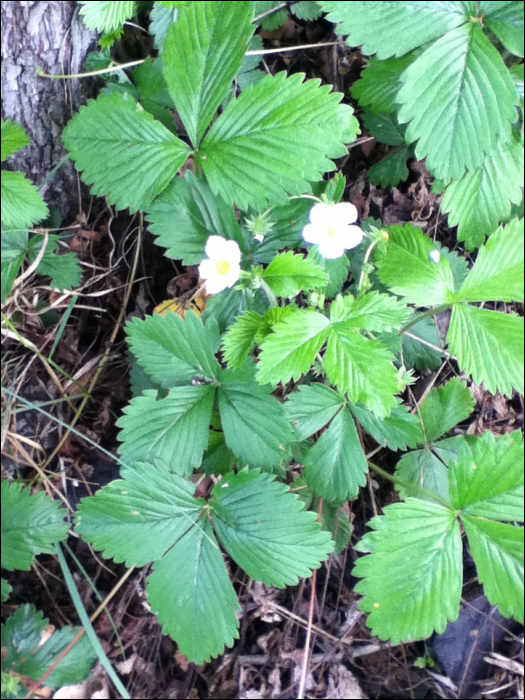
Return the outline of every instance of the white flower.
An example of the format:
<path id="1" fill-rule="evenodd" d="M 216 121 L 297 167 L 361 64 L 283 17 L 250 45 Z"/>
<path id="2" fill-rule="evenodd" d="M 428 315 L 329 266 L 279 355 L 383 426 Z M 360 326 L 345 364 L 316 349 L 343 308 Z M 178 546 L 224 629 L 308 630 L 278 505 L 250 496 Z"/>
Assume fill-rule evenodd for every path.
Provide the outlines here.
<path id="1" fill-rule="evenodd" d="M 209 237 L 206 243 L 205 250 L 208 259 L 203 260 L 199 266 L 199 277 L 205 281 L 206 290 L 207 294 L 216 294 L 227 288 L 231 287 L 238 281 L 240 274 L 240 267 L 241 253 L 237 242 L 214 235 Z"/>
<path id="2" fill-rule="evenodd" d="M 440 252 L 439 250 L 435 249 L 429 253 L 429 257 L 433 263 L 437 264 L 438 263 L 439 263 L 441 257 Z"/>
<path id="3" fill-rule="evenodd" d="M 358 218 L 357 208 L 349 202 L 341 202 L 336 204 L 318 203 L 310 211 L 310 223 L 305 226 L 302 234 L 305 241 L 314 244 L 318 244 L 319 253 L 326 259 L 335 259 L 341 257 L 345 250 L 354 248 L 362 242 L 363 232 L 358 226 L 352 225 Z"/>

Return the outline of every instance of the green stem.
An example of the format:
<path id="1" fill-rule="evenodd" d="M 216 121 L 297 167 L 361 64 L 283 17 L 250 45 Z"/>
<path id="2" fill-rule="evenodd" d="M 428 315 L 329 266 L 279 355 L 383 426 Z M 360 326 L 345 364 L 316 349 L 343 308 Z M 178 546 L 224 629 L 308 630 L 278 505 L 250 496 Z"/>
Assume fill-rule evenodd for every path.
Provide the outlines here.
<path id="1" fill-rule="evenodd" d="M 372 251 L 376 245 L 378 241 L 374 240 L 369 246 L 365 254 L 363 262 L 359 281 L 358 286 L 358 291 L 360 292 L 364 280 L 365 272 L 365 267 L 367 264 L 370 257 Z"/>
<path id="2" fill-rule="evenodd" d="M 447 310 L 453 306 L 450 302 L 421 313 L 416 316 L 416 318 L 413 318 L 403 326 L 399 329 L 398 334 L 402 335 L 415 325 L 426 318 L 434 316 L 436 314 Z"/>

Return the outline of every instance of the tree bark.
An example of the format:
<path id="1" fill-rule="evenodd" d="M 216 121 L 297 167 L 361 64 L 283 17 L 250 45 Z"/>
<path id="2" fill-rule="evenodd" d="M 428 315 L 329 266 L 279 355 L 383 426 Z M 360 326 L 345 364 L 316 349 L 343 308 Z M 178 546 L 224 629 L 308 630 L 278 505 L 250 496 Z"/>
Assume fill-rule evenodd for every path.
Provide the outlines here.
<path id="1" fill-rule="evenodd" d="M 1 77 L 2 119 L 10 119 L 24 127 L 33 142 L 8 160 L 9 169 L 22 171 L 38 187 L 66 154 L 61 138 L 64 126 L 86 100 L 93 83 L 90 79 L 78 79 L 52 80 L 38 76 L 36 72 L 38 66 L 47 74 L 60 75 L 81 73 L 88 53 L 94 48 L 98 35 L 84 26 L 79 16 L 76 2 L 40 1 L 1 1 L 0 6 L 1 23 Z M 66 161 L 43 187 L 42 192 L 47 203 L 57 207 L 65 222 L 78 207 L 78 179 L 71 161 Z"/>

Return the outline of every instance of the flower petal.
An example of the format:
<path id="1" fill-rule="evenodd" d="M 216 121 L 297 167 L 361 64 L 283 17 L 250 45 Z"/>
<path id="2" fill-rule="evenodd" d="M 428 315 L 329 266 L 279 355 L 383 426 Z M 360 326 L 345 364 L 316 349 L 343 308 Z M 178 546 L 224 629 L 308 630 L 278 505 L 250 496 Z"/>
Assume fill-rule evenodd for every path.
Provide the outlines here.
<path id="1" fill-rule="evenodd" d="M 363 233 L 362 229 L 357 226 L 349 225 L 341 229 L 338 233 L 338 238 L 345 250 L 351 249 L 357 247 L 362 241 L 363 237 Z"/>
<path id="2" fill-rule="evenodd" d="M 320 243 L 324 239 L 326 234 L 324 227 L 318 224 L 308 224 L 303 228 L 302 237 L 306 242 L 315 244 Z"/>
<path id="3" fill-rule="evenodd" d="M 326 227 L 327 222 L 331 222 L 333 214 L 333 206 L 323 202 L 323 203 L 316 203 L 310 211 L 309 218 L 311 224 L 318 225 Z"/>
<path id="4" fill-rule="evenodd" d="M 342 242 L 334 237 L 327 237 L 319 244 L 319 248 L 318 248 L 320 255 L 326 259 L 336 259 L 341 257 L 344 253 L 344 247 Z"/>
<path id="5" fill-rule="evenodd" d="M 240 265 L 237 263 L 231 263 L 229 271 L 224 275 L 222 275 L 222 279 L 225 286 L 229 288 L 233 286 L 238 280 L 240 276 Z"/>
<path id="6" fill-rule="evenodd" d="M 210 295 L 218 294 L 220 292 L 224 290 L 227 286 L 225 282 L 227 276 L 225 275 L 223 276 L 217 275 L 210 278 L 205 281 L 206 293 Z"/>
<path id="7" fill-rule="evenodd" d="M 241 260 L 241 252 L 239 246 L 236 241 L 232 240 L 226 240 L 224 244 L 224 256 L 222 259 L 229 262 L 231 264 L 239 264 Z"/>
<path id="8" fill-rule="evenodd" d="M 205 259 L 200 263 L 199 268 L 199 277 L 204 280 L 211 278 L 217 274 L 215 261 L 209 259 Z"/>
<path id="9" fill-rule="evenodd" d="M 358 210 L 352 203 L 348 202 L 338 202 L 333 208 L 333 215 L 338 225 L 344 225 L 353 224 L 357 220 L 358 216 Z"/>

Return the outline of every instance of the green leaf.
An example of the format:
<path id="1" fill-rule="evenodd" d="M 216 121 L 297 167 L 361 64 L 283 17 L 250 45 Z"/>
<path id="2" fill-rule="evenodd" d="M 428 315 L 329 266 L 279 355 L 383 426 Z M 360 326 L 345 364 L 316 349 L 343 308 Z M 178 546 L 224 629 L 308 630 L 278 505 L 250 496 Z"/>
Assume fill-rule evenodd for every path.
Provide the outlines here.
<path id="1" fill-rule="evenodd" d="M 489 430 L 476 440 L 473 445 L 463 443 L 456 463 L 450 464 L 450 497 L 452 504 L 466 515 L 486 519 L 523 522 L 523 506 L 524 484 L 523 462 L 524 446 L 519 431 L 496 438 Z"/>
<path id="2" fill-rule="evenodd" d="M 351 94 L 353 98 L 358 100 L 361 107 L 369 107 L 371 112 L 375 114 L 381 113 L 394 114 L 398 109 L 396 102 L 397 93 L 400 86 L 400 77 L 403 72 L 410 64 L 415 59 L 411 54 L 398 58 L 393 58 L 383 61 L 372 59 L 361 73 L 360 79 L 351 86 Z"/>
<path id="3" fill-rule="evenodd" d="M 357 561 L 353 574 L 363 579 L 354 589 L 365 596 L 360 607 L 365 612 L 369 612 L 368 623 L 374 634 L 383 640 L 390 639 L 395 643 L 429 637 L 434 632 L 443 633 L 449 620 L 454 621 L 458 618 L 462 578 L 462 549 L 460 528 L 453 511 L 434 503 L 411 498 L 404 503 L 398 503 L 385 507 L 383 516 L 372 519 L 369 524 L 375 531 L 366 535 L 355 549 L 371 553 Z"/>
<path id="4" fill-rule="evenodd" d="M 302 441 L 325 426 L 345 404 L 344 398 L 325 385 L 317 383 L 310 385 L 303 385 L 299 387 L 297 392 L 290 394 L 287 401 L 284 405 L 284 413 L 295 429 L 297 441 Z"/>
<path id="5" fill-rule="evenodd" d="M 263 272 L 263 279 L 276 296 L 287 297 L 294 296 L 301 291 L 308 291 L 325 286 L 328 282 L 328 276 L 321 268 L 310 260 L 291 252 L 286 252 L 275 257 Z"/>
<path id="6" fill-rule="evenodd" d="M 404 134 L 404 130 L 398 123 L 394 115 L 386 113 L 374 113 L 365 109 L 363 115 L 362 120 L 364 125 L 371 135 L 379 142 L 392 146 L 400 146 L 405 143 Z"/>
<path id="7" fill-rule="evenodd" d="M 505 314 L 462 304 L 454 304 L 447 338 L 450 352 L 456 357 L 461 369 L 472 377 L 476 384 L 483 384 L 485 389 L 493 394 L 497 391 L 510 396 L 513 388 L 523 394 L 524 390 L 523 373 L 524 350 L 523 345 L 523 319 L 511 314 Z"/>
<path id="8" fill-rule="evenodd" d="M 31 143 L 31 141 L 23 127 L 9 120 L 0 119 L 1 131 L 1 161 L 7 160 L 7 158 Z"/>
<path id="9" fill-rule="evenodd" d="M 209 433 L 209 439 L 208 446 L 204 454 L 202 463 L 201 470 L 208 475 L 213 475 L 226 474 L 231 472 L 236 461 L 235 456 L 225 443 L 224 434 L 211 430 Z"/>
<path id="10" fill-rule="evenodd" d="M 315 492 L 319 496 L 329 501 L 341 502 L 356 498 L 360 487 L 365 485 L 368 466 L 356 429 L 352 415 L 347 408 L 343 408 L 334 418 L 328 428 L 307 453 L 305 461 L 305 475 L 307 483 Z"/>
<path id="11" fill-rule="evenodd" d="M 344 255 L 337 259 L 331 260 L 323 258 L 319 253 L 317 246 L 312 246 L 308 252 L 307 258 L 326 271 L 329 280 L 324 293 L 326 298 L 330 299 L 340 292 L 349 275 L 349 271 L 350 263 L 348 257 Z"/>
<path id="12" fill-rule="evenodd" d="M 339 105 L 343 94 L 330 92 L 330 86 L 321 86 L 318 79 L 303 82 L 304 74 L 294 74 L 287 78 L 284 72 L 274 76 L 269 75 L 256 85 L 248 87 L 237 99 L 231 101 L 205 137 L 197 157 L 213 191 L 244 210 L 250 207 L 264 209 L 268 200 L 272 205 L 286 202 L 286 194 L 295 195 L 311 192 L 310 182 L 321 180 L 323 172 L 335 170 L 335 166 L 329 158 L 342 157 L 348 151 L 343 144 L 354 140 L 358 130 L 358 124 L 349 105 Z"/>
<path id="13" fill-rule="evenodd" d="M 524 53 L 523 49 L 524 41 L 524 10 L 522 2 L 513 2 L 512 0 L 505 2 L 498 2 L 482 0 L 479 4 L 479 12 L 484 13 L 483 23 L 490 31 L 494 33 L 504 46 L 512 53 L 523 58 Z"/>
<path id="14" fill-rule="evenodd" d="M 167 388 L 189 384 L 194 376 L 211 381 L 217 378 L 220 367 L 214 355 L 218 350 L 220 338 L 216 324 L 211 319 L 205 327 L 201 320 L 191 312 L 187 313 L 184 320 L 171 311 L 164 316 L 156 314 L 143 320 L 136 318 L 127 324 L 126 329 L 129 345 L 139 364 L 154 381 Z"/>
<path id="15" fill-rule="evenodd" d="M 344 297 L 338 296 L 330 307 L 330 315 L 332 323 L 343 322 L 345 327 L 372 331 L 376 333 L 396 330 L 407 321 L 412 312 L 405 303 L 390 295 L 373 291 L 355 298 L 350 295 Z"/>
<path id="16" fill-rule="evenodd" d="M 28 234 L 27 230 L 19 230 L 7 231 L 2 228 L 1 233 L 1 304 L 3 305 L 6 301 L 7 297 L 11 291 L 14 281 L 18 274 L 19 269 L 25 258 L 27 249 L 28 238 Z"/>
<path id="17" fill-rule="evenodd" d="M 284 416 L 282 406 L 269 392 L 269 388 L 250 382 L 223 382 L 219 390 L 219 409 L 226 443 L 235 455 L 251 466 L 267 469 L 279 464 L 287 455 L 293 436 L 293 430 Z"/>
<path id="18" fill-rule="evenodd" d="M 368 178 L 373 184 L 378 185 L 384 188 L 388 186 L 396 186 L 407 179 L 409 175 L 409 171 L 406 164 L 407 160 L 413 156 L 412 147 L 407 146 L 394 150 L 381 161 L 370 168 L 368 172 Z"/>
<path id="19" fill-rule="evenodd" d="M 269 382 L 276 384 L 280 381 L 285 382 L 292 378 L 296 380 L 304 373 L 308 372 L 315 358 L 325 341 L 329 333 L 329 320 L 317 311 L 300 309 L 280 323 L 274 326 L 273 333 L 265 339 L 261 345 L 262 350 L 257 367 L 257 380 L 263 384 Z"/>
<path id="20" fill-rule="evenodd" d="M 323 11 L 318 2 L 306 0 L 293 4 L 290 9 L 294 15 L 300 19 L 308 21 L 313 21 L 319 18 Z"/>
<path id="21" fill-rule="evenodd" d="M 328 377 L 341 393 L 347 392 L 349 400 L 353 403 L 362 402 L 380 418 L 388 416 L 397 403 L 395 396 L 399 390 L 397 372 L 392 363 L 393 355 L 382 343 L 365 338 L 355 331 L 347 329 L 342 322 L 332 327 L 324 359 Z"/>
<path id="22" fill-rule="evenodd" d="M 1 487 L 1 566 L 8 570 L 29 570 L 33 563 L 36 555 L 42 553 L 54 554 L 55 550 L 53 544 L 62 540 L 67 536 L 68 525 L 64 521 L 64 515 L 65 511 L 61 510 L 58 502 L 51 499 L 43 492 L 32 494 L 29 488 L 22 488 L 21 484 L 2 480 Z"/>
<path id="23" fill-rule="evenodd" d="M 410 328 L 410 332 L 402 334 L 403 363 L 408 368 L 416 368 L 420 370 L 435 369 L 439 367 L 442 361 L 443 354 L 418 341 L 418 338 L 438 348 L 440 347 L 440 340 L 437 333 L 435 322 L 433 318 L 425 318 Z"/>
<path id="24" fill-rule="evenodd" d="M 1 581 L 1 602 L 5 602 L 9 597 L 9 596 L 12 591 L 12 587 L 6 580 L 2 578 Z"/>
<path id="25" fill-rule="evenodd" d="M 57 255 L 59 236 L 50 235 L 46 249 L 37 269 L 38 274 L 51 276 L 51 287 L 60 291 L 73 289 L 80 284 L 82 274 L 77 257 L 74 253 L 69 253 Z M 40 237 L 31 239 L 29 246 L 28 256 L 30 263 L 36 259 L 43 244 L 43 239 Z"/>
<path id="26" fill-rule="evenodd" d="M 456 297 L 460 301 L 476 302 L 497 300 L 506 301 L 524 301 L 524 220 L 515 219 L 505 227 L 501 227 L 490 237 L 485 245 L 480 249 L 475 263 L 467 278 L 461 287 Z"/>
<path id="27" fill-rule="evenodd" d="M 134 16 L 136 9 L 136 3 L 131 1 L 123 2 L 117 2 L 105 0 L 97 0 L 88 2 L 85 0 L 80 0 L 80 13 L 86 26 L 92 30 L 96 30 L 102 33 L 108 33 L 121 27 L 126 20 Z"/>
<path id="28" fill-rule="evenodd" d="M 235 78 L 235 84 L 241 91 L 245 90 L 248 86 L 260 82 L 266 75 L 265 71 L 260 69 L 261 59 L 261 55 L 247 55 L 245 54 L 240 68 Z M 248 46 L 248 51 L 261 51 L 263 48 L 263 43 L 260 36 L 254 35 L 251 39 Z"/>
<path id="29" fill-rule="evenodd" d="M 56 631 L 44 640 L 49 623 L 33 605 L 25 604 L 19 607 L 7 620 L 1 631 L 1 642 L 3 651 L 2 662 L 2 674 L 10 673 L 23 676 L 37 682 L 57 660 L 60 655 L 73 640 L 81 628 L 68 626 Z M 81 637 L 60 663 L 45 680 L 45 687 L 53 689 L 81 682 L 87 677 L 96 657 L 88 637 Z"/>
<path id="30" fill-rule="evenodd" d="M 211 503 L 214 516 L 213 520 L 218 539 L 229 554 L 250 577 L 267 585 L 280 587 L 297 584 L 299 577 L 307 578 L 334 549 L 330 534 L 321 530 L 316 520 L 316 514 L 305 510 L 297 495 L 289 493 L 285 485 L 273 480 L 271 475 L 252 470 L 241 472 L 222 481 L 213 489 Z"/>
<path id="31" fill-rule="evenodd" d="M 387 446 L 392 450 L 396 451 L 400 449 L 405 450 L 409 447 L 413 447 L 422 442 L 423 437 L 418 417 L 410 413 L 404 406 L 400 405 L 393 407 L 390 415 L 382 419 L 377 418 L 374 414 L 362 406 L 352 404 L 349 407 L 353 415 L 363 428 L 367 432 L 383 447 Z"/>
<path id="32" fill-rule="evenodd" d="M 447 382 L 444 386 L 432 389 L 419 407 L 419 414 L 422 421 L 425 441 L 427 445 L 432 443 L 453 428 L 459 423 L 469 417 L 475 406 L 475 401 L 470 389 L 457 377 Z"/>
<path id="33" fill-rule="evenodd" d="M 254 29 L 251 23 L 253 16 L 253 4 L 245 2 L 232 2 L 205 1 L 197 3 L 192 3 L 180 10 L 177 22 L 171 25 L 164 43 L 163 66 L 168 88 L 193 145 L 197 147 L 219 106 L 231 90 L 231 84 L 241 65 Z"/>
<path id="34" fill-rule="evenodd" d="M 497 522 L 489 521 L 471 516 L 463 516 L 462 521 L 468 540 L 470 549 L 478 571 L 478 577 L 484 588 L 485 593 L 491 605 L 497 605 L 501 613 L 506 617 L 514 617 L 523 623 L 524 619 L 523 585 L 524 575 L 523 565 L 524 561 L 523 530 L 517 527 Z"/>
<path id="35" fill-rule="evenodd" d="M 204 248 L 209 236 L 219 233 L 224 238 L 237 241 L 242 249 L 246 247 L 232 206 L 227 204 L 219 198 L 214 196 L 205 180 L 197 178 L 191 171 L 187 170 L 183 178 L 177 177 L 147 209 L 147 218 L 149 222 L 149 229 L 157 236 L 156 243 L 167 248 L 166 256 L 178 260 L 182 260 L 185 265 L 199 264 L 205 257 Z"/>
<path id="36" fill-rule="evenodd" d="M 223 342 L 224 359 L 230 368 L 237 368 L 241 367 L 252 350 L 255 345 L 257 335 L 264 322 L 263 317 L 254 312 L 246 312 L 240 316 L 223 337 Z"/>
<path id="37" fill-rule="evenodd" d="M 27 228 L 40 221 L 48 215 L 48 209 L 39 192 L 21 172 L 1 171 L 1 225 L 7 229 Z"/>
<path id="38" fill-rule="evenodd" d="M 116 423 L 122 430 L 119 437 L 122 443 L 119 449 L 123 460 L 129 464 L 142 460 L 163 460 L 169 467 L 170 471 L 180 474 L 191 474 L 192 469 L 199 467 L 208 442 L 208 433 L 216 389 L 210 385 L 204 386 L 177 387 L 170 390 L 167 397 L 159 399 L 156 390 L 145 390 L 141 396 L 133 398 L 130 403 L 124 410 L 124 414 Z"/>
<path id="39" fill-rule="evenodd" d="M 470 250 L 480 246 L 484 241 L 486 236 L 492 233 L 501 221 L 506 221 L 510 217 L 512 204 L 518 205 L 522 199 L 523 193 L 522 186 L 524 161 L 523 156 L 523 143 L 512 135 L 507 143 L 503 143 L 493 154 L 486 154 L 481 166 L 467 173 L 459 180 L 452 181 L 444 193 L 442 203 L 443 211 L 448 212 L 449 226 L 458 225 L 458 241 L 465 241 L 466 247 Z"/>
<path id="40" fill-rule="evenodd" d="M 116 93 L 108 95 L 100 95 L 96 101 L 90 100 L 67 125 L 63 133 L 63 141 L 78 169 L 82 172 L 84 181 L 91 186 L 92 193 L 101 196 L 107 196 L 116 209 L 129 208 L 131 213 L 147 208 L 155 197 L 165 189 L 190 154 L 190 148 L 130 98 Z"/>
<path id="41" fill-rule="evenodd" d="M 349 518 L 345 511 L 341 508 L 324 501 L 322 505 L 321 522 L 321 528 L 331 533 L 333 539 L 335 543 L 334 554 L 340 554 L 345 550 L 349 543 L 352 530 Z"/>
<path id="42" fill-rule="evenodd" d="M 418 141 L 416 148 L 417 159 L 426 158 L 427 167 L 434 176 L 445 181 L 461 178 L 466 170 L 471 170 L 483 164 L 484 153 L 492 153 L 500 146 L 500 142 L 516 118 L 517 93 L 508 71 L 500 55 L 477 25 L 469 23 L 447 33 L 420 55 L 402 75 L 403 85 L 398 93 L 398 100 L 402 105 L 398 117 L 400 123 L 410 122 L 406 132 L 406 142 Z"/>
<path id="43" fill-rule="evenodd" d="M 449 478 L 447 466 L 428 448 L 416 450 L 402 456 L 396 467 L 395 476 L 405 483 L 398 483 L 394 486 L 403 500 L 413 496 L 425 501 L 435 502 L 431 497 L 421 493 L 421 489 L 431 493 L 445 501 L 448 501 Z"/>
<path id="44" fill-rule="evenodd" d="M 125 562 L 126 566 L 144 566 L 153 560 L 159 559 L 198 519 L 202 511 L 202 504 L 193 498 L 195 485 L 181 476 L 168 471 L 159 465 L 138 463 L 132 468 L 122 468 L 120 480 L 116 480 L 101 489 L 92 497 L 84 498 L 79 505 L 79 517 L 76 530 L 86 542 L 92 543 L 95 549 L 103 551 L 105 558 L 112 558 L 118 563 Z"/>
<path id="45" fill-rule="evenodd" d="M 153 565 L 154 573 L 149 577 L 147 587 L 148 599 L 163 628 L 163 632 L 170 635 L 177 641 L 180 651 L 193 663 L 200 665 L 223 653 L 225 645 L 231 647 L 238 634 L 238 621 L 235 613 L 240 610 L 235 591 L 230 581 L 223 558 L 208 520 L 200 520 L 198 524 L 181 535 L 169 552 Z"/>
<path id="46" fill-rule="evenodd" d="M 461 2 L 448 1 L 430 2 L 407 0 L 399 0 L 395 2 L 378 2 L 374 1 L 346 3 L 322 0 L 319 3 L 325 12 L 329 12 L 328 20 L 338 24 L 337 35 L 348 35 L 347 46 L 362 46 L 362 53 L 367 54 L 376 53 L 379 60 L 394 56 L 400 56 L 439 37 L 453 29 L 465 21 L 464 9 Z"/>
<path id="47" fill-rule="evenodd" d="M 454 289 L 454 281 L 449 262 L 444 255 L 436 265 L 429 256 L 436 249 L 431 240 L 418 228 L 410 224 L 392 226 L 388 228 L 389 238 L 386 253 L 378 258 L 380 280 L 396 294 L 405 297 L 408 302 L 421 306 L 432 306 L 445 303 L 450 300 Z"/>

